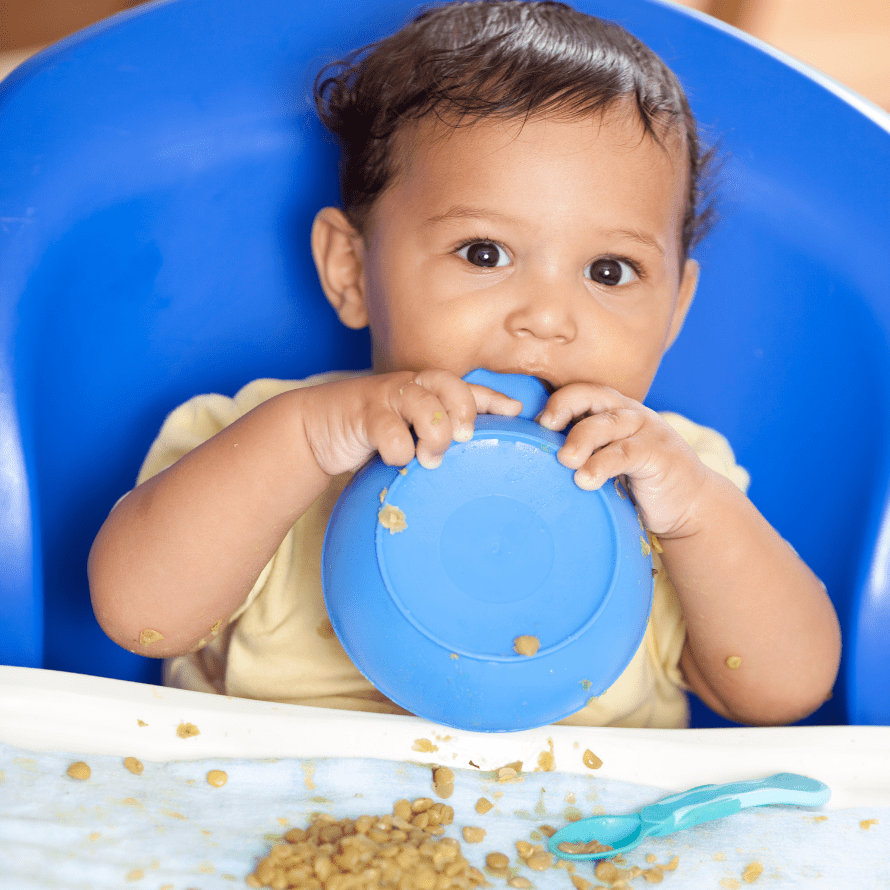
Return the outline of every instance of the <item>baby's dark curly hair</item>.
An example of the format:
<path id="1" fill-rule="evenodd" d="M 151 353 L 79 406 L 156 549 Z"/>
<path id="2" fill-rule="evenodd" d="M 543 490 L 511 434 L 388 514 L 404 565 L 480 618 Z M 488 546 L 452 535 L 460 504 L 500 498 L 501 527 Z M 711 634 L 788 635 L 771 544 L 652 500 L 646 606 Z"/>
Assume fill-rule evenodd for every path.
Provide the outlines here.
<path id="1" fill-rule="evenodd" d="M 580 116 L 601 114 L 621 99 L 633 102 L 645 131 L 661 145 L 666 134 L 685 133 L 689 172 L 689 189 L 682 230 L 682 251 L 684 258 L 705 233 L 711 221 L 712 204 L 702 205 L 702 182 L 713 153 L 702 151 L 696 122 L 678 79 L 656 54 L 619 25 L 576 11 L 565 4 L 548 0 L 477 0 L 429 7 L 398 32 L 325 67 L 315 80 L 315 98 L 320 119 L 341 147 L 340 180 L 343 209 L 356 231 L 364 232 L 371 207 L 395 175 L 395 139 L 400 127 L 432 114 L 456 127 L 485 117 L 524 118 L 537 114 Z"/>

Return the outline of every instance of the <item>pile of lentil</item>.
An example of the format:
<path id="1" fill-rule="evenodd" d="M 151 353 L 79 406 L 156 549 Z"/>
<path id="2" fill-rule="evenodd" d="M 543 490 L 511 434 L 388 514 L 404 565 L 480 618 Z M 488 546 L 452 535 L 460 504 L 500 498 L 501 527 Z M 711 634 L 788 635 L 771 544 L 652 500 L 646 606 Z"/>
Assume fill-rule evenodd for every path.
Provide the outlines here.
<path id="1" fill-rule="evenodd" d="M 517 874 L 507 855 L 497 851 L 487 853 L 484 873 L 467 861 L 458 840 L 444 836 L 447 826 L 454 822 L 454 808 L 426 797 L 396 802 L 390 815 L 338 819 L 328 814 L 317 815 L 307 829 L 293 828 L 259 862 L 246 881 L 250 887 L 274 890 L 468 890 L 494 886 L 488 878 L 505 880 L 507 886 L 516 890 L 530 890 L 535 886 L 527 877 Z M 517 863 L 538 873 L 554 868 L 565 870 L 574 890 L 619 890 L 638 877 L 649 883 L 661 883 L 666 873 L 677 868 L 678 857 L 663 865 L 656 864 L 653 853 L 646 857 L 648 867 L 629 866 L 620 855 L 590 864 L 596 884 L 576 873 L 575 863 L 554 857 L 543 845 L 521 840 L 516 842 Z M 454 772 L 441 766 L 433 769 L 433 787 L 439 797 L 449 798 L 453 792 Z M 479 826 L 463 826 L 462 834 L 466 843 L 482 843 L 487 832 Z M 498 770 L 498 781 L 515 780 L 519 770 L 509 767 Z M 475 807 L 477 814 L 485 815 L 493 806 L 486 798 L 480 798 Z M 537 838 L 553 836 L 555 829 L 544 824 L 536 829 Z"/>
<path id="2" fill-rule="evenodd" d="M 454 817 L 453 808 L 428 798 L 419 798 L 412 801 L 400 800 L 394 805 L 392 814 L 338 820 L 326 814 L 317 816 L 306 830 L 295 828 L 284 834 L 284 843 L 277 843 L 246 880 L 253 888 L 268 887 L 272 890 L 385 890 L 473 890 L 488 883 L 484 875 L 464 858 L 458 840 L 441 836 Z"/>

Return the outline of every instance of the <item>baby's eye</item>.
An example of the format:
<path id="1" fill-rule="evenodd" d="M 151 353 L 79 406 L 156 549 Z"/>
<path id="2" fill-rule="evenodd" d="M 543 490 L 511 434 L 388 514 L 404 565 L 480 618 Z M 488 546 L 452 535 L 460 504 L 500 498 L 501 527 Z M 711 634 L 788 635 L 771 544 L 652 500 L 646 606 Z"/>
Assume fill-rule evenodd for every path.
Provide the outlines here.
<path id="1" fill-rule="evenodd" d="M 463 245 L 457 251 L 457 255 L 462 257 L 472 264 L 480 267 L 489 268 L 508 265 L 510 261 L 506 251 L 493 242 L 489 241 L 474 241 Z"/>
<path id="2" fill-rule="evenodd" d="M 626 261 L 610 257 L 604 257 L 594 261 L 585 270 L 586 277 L 601 285 L 612 286 L 628 284 L 637 279 L 638 275 L 632 265 Z"/>

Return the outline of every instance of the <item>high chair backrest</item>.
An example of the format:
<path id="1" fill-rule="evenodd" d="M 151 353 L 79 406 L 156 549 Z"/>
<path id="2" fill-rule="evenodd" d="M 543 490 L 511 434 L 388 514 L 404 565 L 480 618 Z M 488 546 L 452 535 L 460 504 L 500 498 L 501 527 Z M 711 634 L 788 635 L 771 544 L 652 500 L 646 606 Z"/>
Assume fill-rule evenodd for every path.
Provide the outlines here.
<path id="1" fill-rule="evenodd" d="M 368 337 L 341 328 L 320 292 L 308 247 L 309 225 L 318 207 L 337 202 L 336 151 L 315 119 L 311 97 L 313 76 L 326 63 L 399 27 L 415 10 L 412 0 L 316 3 L 305 0 L 158 0 L 73 36 L 27 62 L 0 89 L 0 662 L 155 681 L 158 666 L 107 641 L 91 614 L 85 564 L 92 539 L 116 499 L 132 486 L 143 456 L 167 411 L 197 392 L 231 393 L 255 377 L 299 377 L 316 371 L 368 365 Z M 654 48 L 681 77 L 708 142 L 718 142 L 724 161 L 718 191 L 721 222 L 696 254 L 704 269 L 696 303 L 651 392 L 652 406 L 677 410 L 726 434 L 752 476 L 752 499 L 824 580 L 841 616 L 846 641 L 843 672 L 834 697 L 811 720 L 822 722 L 890 722 L 890 645 L 882 639 L 890 618 L 886 522 L 890 410 L 890 129 L 885 116 L 820 77 L 706 17 L 658 0 L 579 0 L 578 8 L 620 21 Z"/>

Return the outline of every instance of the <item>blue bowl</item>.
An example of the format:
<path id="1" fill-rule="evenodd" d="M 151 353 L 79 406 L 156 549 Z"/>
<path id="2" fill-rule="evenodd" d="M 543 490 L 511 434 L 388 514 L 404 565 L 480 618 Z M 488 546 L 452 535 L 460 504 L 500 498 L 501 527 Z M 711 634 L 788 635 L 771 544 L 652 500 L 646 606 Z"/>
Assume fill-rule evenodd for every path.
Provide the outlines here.
<path id="1" fill-rule="evenodd" d="M 334 630 L 348 655 L 376 689 L 410 712 L 447 726 L 476 731 L 512 731 L 547 725 L 576 712 L 618 678 L 640 645 L 651 608 L 653 585 L 648 543 L 632 504 L 616 481 L 595 492 L 582 491 L 555 456 L 566 437 L 533 422 L 549 396 L 535 378 L 476 371 L 466 377 L 524 401 L 520 417 L 478 416 L 472 441 L 452 444 L 438 469 L 426 470 L 415 461 L 401 469 L 387 466 L 377 457 L 356 474 L 335 505 L 324 542 L 322 573 L 326 605 Z M 540 646 L 533 656 L 516 652 L 518 637 L 534 637 Z"/>

